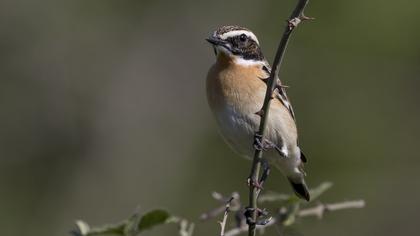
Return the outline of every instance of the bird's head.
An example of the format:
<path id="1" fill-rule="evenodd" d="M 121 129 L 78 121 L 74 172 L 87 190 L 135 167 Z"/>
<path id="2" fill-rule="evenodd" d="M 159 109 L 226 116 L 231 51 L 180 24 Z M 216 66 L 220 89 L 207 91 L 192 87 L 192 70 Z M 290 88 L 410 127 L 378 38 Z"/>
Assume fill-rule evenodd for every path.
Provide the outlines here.
<path id="1" fill-rule="evenodd" d="M 247 62 L 259 62 L 264 60 L 264 57 L 260 48 L 258 40 L 254 33 L 247 29 L 242 27 L 236 26 L 223 26 L 218 29 L 208 38 L 206 40 L 213 45 L 216 56 L 222 54 L 230 58 Z"/>

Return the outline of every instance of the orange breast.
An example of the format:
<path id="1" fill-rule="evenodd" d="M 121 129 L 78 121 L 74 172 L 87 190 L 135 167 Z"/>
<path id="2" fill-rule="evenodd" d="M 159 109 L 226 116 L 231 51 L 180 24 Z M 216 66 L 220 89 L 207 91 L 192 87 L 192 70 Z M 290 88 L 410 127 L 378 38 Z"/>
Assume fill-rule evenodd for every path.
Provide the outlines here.
<path id="1" fill-rule="evenodd" d="M 264 99 L 266 91 L 266 84 L 259 78 L 264 78 L 268 75 L 261 69 L 261 65 L 243 66 L 236 64 L 232 59 L 227 56 L 219 56 L 217 62 L 213 65 L 208 74 L 207 81 L 207 92 L 208 102 L 218 122 L 222 132 L 228 140 L 238 139 L 238 136 L 242 136 L 247 135 L 250 140 L 255 131 L 258 130 L 260 118 L 256 113 L 261 109 Z M 287 108 L 277 99 L 273 99 L 270 108 L 270 113 L 267 124 L 267 135 L 274 143 L 278 142 L 281 146 L 284 138 L 288 143 L 285 145 L 295 146 L 297 139 L 297 132 L 295 123 Z M 249 145 L 249 140 L 245 142 L 247 148 Z"/>
<path id="2" fill-rule="evenodd" d="M 222 109 L 226 105 L 231 105 L 244 112 L 250 112 L 254 113 L 257 112 L 263 101 L 266 90 L 266 85 L 260 78 L 266 77 L 265 72 L 261 69 L 261 65 L 243 66 L 236 64 L 227 56 L 219 55 L 217 62 L 213 65 L 208 74 L 207 81 L 207 93 L 209 104 L 214 111 Z"/>

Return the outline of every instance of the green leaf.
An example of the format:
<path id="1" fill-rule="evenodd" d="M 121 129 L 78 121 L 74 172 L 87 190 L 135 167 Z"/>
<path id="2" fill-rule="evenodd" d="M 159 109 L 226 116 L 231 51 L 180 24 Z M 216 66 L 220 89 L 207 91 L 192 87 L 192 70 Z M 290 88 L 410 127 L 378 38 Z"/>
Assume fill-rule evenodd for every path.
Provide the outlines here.
<path id="1" fill-rule="evenodd" d="M 123 235 L 126 236 L 135 236 L 137 235 L 139 231 L 138 226 L 140 221 L 142 217 L 143 216 L 138 213 L 135 213 L 126 221 L 123 229 Z"/>
<path id="2" fill-rule="evenodd" d="M 138 229 L 140 233 L 142 231 L 148 229 L 149 229 L 157 225 L 166 223 L 169 218 L 170 218 L 170 214 L 166 211 L 157 209 L 159 210 L 154 210 L 144 214 L 140 221 L 138 225 Z"/>
<path id="3" fill-rule="evenodd" d="M 130 218 L 120 223 L 114 224 L 109 224 L 98 227 L 92 228 L 85 222 L 80 220 L 76 221 L 77 229 L 71 232 L 74 236 L 88 236 L 105 235 L 128 236 L 134 236 L 138 235 L 141 231 L 149 229 L 155 226 L 160 224 L 169 223 L 170 217 L 169 212 L 162 210 L 153 210 L 142 215 L 138 213 L 133 214 Z"/>

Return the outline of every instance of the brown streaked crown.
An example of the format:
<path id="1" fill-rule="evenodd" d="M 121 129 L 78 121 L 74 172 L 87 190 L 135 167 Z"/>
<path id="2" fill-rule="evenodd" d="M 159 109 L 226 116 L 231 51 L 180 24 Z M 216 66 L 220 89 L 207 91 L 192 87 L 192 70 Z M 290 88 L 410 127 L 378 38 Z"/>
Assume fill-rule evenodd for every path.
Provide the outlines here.
<path id="1" fill-rule="evenodd" d="M 230 25 L 228 26 L 223 26 L 218 29 L 214 32 L 217 35 L 222 35 L 229 32 L 233 31 L 237 31 L 242 30 L 252 32 L 248 29 L 240 26 Z"/>

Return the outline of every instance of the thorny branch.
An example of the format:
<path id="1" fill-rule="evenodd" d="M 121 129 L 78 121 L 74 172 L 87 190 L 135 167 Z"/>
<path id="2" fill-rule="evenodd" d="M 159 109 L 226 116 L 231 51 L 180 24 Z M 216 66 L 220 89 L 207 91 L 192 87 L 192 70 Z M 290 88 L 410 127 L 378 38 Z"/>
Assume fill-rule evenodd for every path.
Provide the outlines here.
<path id="1" fill-rule="evenodd" d="M 76 222 L 77 228 L 71 231 L 72 235 L 79 236 L 107 235 L 109 234 L 123 236 L 135 236 L 155 226 L 165 224 L 178 224 L 178 236 L 193 236 L 194 228 L 195 224 L 182 217 L 175 216 L 164 210 L 156 209 L 141 214 L 137 211 L 133 215 L 119 223 L 108 224 L 97 227 L 91 227 L 86 222 L 79 220 Z M 362 208 L 365 204 L 363 200 L 329 204 L 318 203 L 315 207 L 308 207 L 301 209 L 301 205 L 305 206 L 309 204 L 298 199 L 296 196 L 271 192 L 264 195 L 258 199 L 260 203 L 280 203 L 281 207 L 271 221 L 264 225 L 257 225 L 256 230 L 262 231 L 273 225 L 283 228 L 293 224 L 296 218 L 311 216 L 315 216 L 321 218 L 326 213 L 332 211 L 354 208 Z M 244 214 L 244 207 L 240 200 L 239 194 L 235 192 L 229 197 L 225 197 L 221 194 L 215 192 L 211 195 L 223 205 L 200 216 L 202 220 L 214 219 L 223 213 L 223 220 L 220 222 L 221 230 L 220 236 L 235 236 L 242 233 L 246 233 L 248 230 Z M 333 185 L 329 182 L 324 182 L 317 187 L 309 190 L 315 200 Z M 232 215 L 236 222 L 235 226 L 228 230 L 229 223 L 228 216 Z"/>
<path id="2" fill-rule="evenodd" d="M 295 222 L 296 218 L 300 218 L 314 216 L 321 220 L 325 213 L 339 210 L 363 208 L 365 204 L 364 200 L 355 200 L 336 203 L 324 204 L 318 201 L 315 206 L 307 206 L 319 197 L 333 185 L 329 182 L 325 182 L 314 188 L 310 189 L 310 191 L 313 197 L 312 201 L 308 203 L 300 200 L 294 195 L 281 194 L 272 192 L 271 193 L 267 193 L 258 199 L 259 203 L 272 203 L 281 204 L 280 208 L 277 209 L 277 212 L 271 220 L 264 225 L 256 225 L 256 231 L 262 231 L 274 225 L 282 227 L 286 227 L 291 225 Z M 235 215 L 236 227 L 226 230 L 227 221 L 224 221 L 224 236 L 233 236 L 248 232 L 248 226 L 245 219 L 244 212 L 244 207 L 240 200 L 240 195 L 236 192 L 232 193 L 231 198 L 225 197 L 221 194 L 213 191 L 212 197 L 222 204 L 221 206 L 201 215 L 200 220 L 207 220 L 215 218 L 224 212 L 224 219 L 227 219 L 227 214 L 231 214 Z M 229 208 L 227 208 L 226 202 L 229 202 Z M 215 210 L 222 208 L 225 210 Z"/>
<path id="3" fill-rule="evenodd" d="M 275 56 L 272 70 L 269 77 L 264 102 L 261 111 L 257 112 L 261 117 L 258 133 L 256 133 L 256 139 L 261 143 L 263 142 L 267 120 L 268 120 L 269 110 L 273 91 L 278 83 L 277 80 L 281 83 L 278 77 L 280 68 L 290 36 L 293 31 L 302 20 L 306 20 L 311 18 L 304 16 L 303 11 L 309 0 L 298 0 L 298 2 L 288 21 L 288 25 L 286 26 Z M 253 209 L 251 216 L 252 220 L 247 222 L 249 226 L 248 233 L 249 236 L 255 236 L 256 223 L 258 218 L 257 205 L 257 199 L 260 192 L 255 183 L 257 183 L 260 174 L 262 155 L 263 157 L 263 150 L 256 148 L 254 155 L 250 176 L 249 193 L 249 209 Z"/>
<path id="4" fill-rule="evenodd" d="M 299 217 L 316 216 L 321 219 L 325 212 L 332 211 L 348 209 L 357 208 L 364 208 L 365 203 L 362 199 L 357 201 L 352 201 L 339 203 L 327 204 L 321 204 L 315 207 L 304 209 L 300 211 L 295 215 Z M 241 227 L 237 227 L 225 232 L 224 236 L 235 236 L 248 231 L 248 228 L 245 224 Z M 258 230 L 263 230 L 271 226 L 278 224 L 282 224 L 282 219 L 277 217 L 265 225 L 257 225 L 256 228 Z"/>

